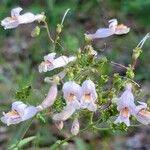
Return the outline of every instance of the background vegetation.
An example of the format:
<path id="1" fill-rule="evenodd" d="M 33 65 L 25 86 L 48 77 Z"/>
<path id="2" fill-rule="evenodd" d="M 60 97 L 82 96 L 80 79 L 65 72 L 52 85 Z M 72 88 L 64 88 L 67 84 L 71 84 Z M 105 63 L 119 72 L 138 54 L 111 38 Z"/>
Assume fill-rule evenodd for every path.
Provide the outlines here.
<path id="1" fill-rule="evenodd" d="M 95 32 L 96 29 L 100 27 L 107 26 L 110 19 L 117 18 L 121 24 L 123 23 L 131 27 L 131 32 L 127 35 L 119 38 L 114 36 L 110 38 L 97 40 L 94 43 L 94 48 L 98 51 L 99 55 L 106 55 L 111 59 L 124 65 L 128 64 L 131 59 L 131 54 L 132 50 L 138 43 L 146 33 L 150 32 L 150 0 L 135 0 L 131 1 L 127 0 L 43 0 L 0 0 L 0 18 L 1 20 L 10 14 L 10 10 L 16 6 L 20 6 L 27 10 L 35 13 L 44 12 L 47 17 L 52 36 L 55 31 L 56 26 L 60 21 L 67 7 L 71 9 L 65 21 L 61 42 L 64 46 L 65 50 L 61 51 L 58 47 L 57 50 L 60 53 L 69 54 L 73 54 L 77 52 L 78 48 L 84 44 L 84 33 L 89 32 Z M 38 73 L 38 65 L 42 60 L 44 55 L 53 50 L 48 41 L 46 32 L 42 30 L 39 37 L 33 39 L 30 35 L 35 25 L 33 24 L 29 24 L 27 25 L 23 25 L 16 29 L 12 30 L 4 30 L 1 26 L 0 31 L 0 109 L 0 114 L 8 109 L 8 107 L 15 98 L 19 98 L 28 103 L 37 104 L 43 99 L 49 86 L 43 82 L 44 75 Z M 150 145 L 149 136 L 150 128 L 142 126 L 134 129 L 130 129 L 127 133 L 123 132 L 103 131 L 98 132 L 92 131 L 86 132 L 68 143 L 65 143 L 62 149 L 75 149 L 79 150 L 102 149 L 107 150 L 112 149 L 117 150 L 130 149 L 134 149 L 134 144 L 130 144 L 133 140 L 137 140 L 142 143 L 140 148 L 147 149 Z M 69 134 L 65 132 L 60 133 L 55 127 L 52 122 L 50 116 L 48 118 L 43 116 L 47 123 L 43 122 L 42 119 L 35 120 L 29 131 L 26 133 L 25 137 L 34 136 L 30 144 L 25 145 L 24 149 L 48 149 L 57 139 L 63 139 Z M 136 81 L 142 84 L 145 97 L 145 99 L 149 97 L 150 77 L 150 43 L 148 40 L 143 47 L 144 51 L 141 56 L 136 69 Z M 23 125 L 12 126 L 7 128 L 1 123 L 0 130 L 0 144 L 1 149 L 5 149 L 6 145 L 15 142 L 19 136 L 20 132 L 25 129 Z M 115 68 L 115 71 L 119 71 L 123 75 L 125 72 L 119 68 Z M 30 120 L 26 125 L 30 123 Z"/>

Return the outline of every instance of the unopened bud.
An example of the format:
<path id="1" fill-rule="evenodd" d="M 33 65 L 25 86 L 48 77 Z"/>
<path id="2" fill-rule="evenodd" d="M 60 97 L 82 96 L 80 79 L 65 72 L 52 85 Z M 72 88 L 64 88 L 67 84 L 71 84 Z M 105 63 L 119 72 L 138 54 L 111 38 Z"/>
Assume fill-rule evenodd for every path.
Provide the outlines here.
<path id="1" fill-rule="evenodd" d="M 71 131 L 71 132 L 73 135 L 77 135 L 79 133 L 79 129 L 80 127 L 79 122 L 77 118 L 75 118 L 72 124 Z"/>
<path id="2" fill-rule="evenodd" d="M 62 130 L 64 125 L 63 121 L 57 121 L 56 120 L 55 125 L 59 130 Z"/>
<path id="3" fill-rule="evenodd" d="M 57 24 L 56 32 L 59 34 L 63 31 L 62 30 L 63 25 Z"/>
<path id="4" fill-rule="evenodd" d="M 31 35 L 32 37 L 36 37 L 39 36 L 40 32 L 40 28 L 37 26 L 32 30 Z"/>

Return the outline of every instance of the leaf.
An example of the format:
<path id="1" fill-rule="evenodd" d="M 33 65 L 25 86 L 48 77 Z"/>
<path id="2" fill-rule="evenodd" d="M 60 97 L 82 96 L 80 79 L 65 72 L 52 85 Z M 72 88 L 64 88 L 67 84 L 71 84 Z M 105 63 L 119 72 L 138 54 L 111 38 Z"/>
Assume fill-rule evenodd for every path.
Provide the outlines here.
<path id="1" fill-rule="evenodd" d="M 86 144 L 85 143 L 82 139 L 78 138 L 75 139 L 76 147 L 77 149 L 80 150 L 87 150 Z"/>
<path id="2" fill-rule="evenodd" d="M 26 101 L 29 96 L 30 96 L 32 88 L 31 89 L 31 85 L 27 86 L 26 87 L 21 89 L 15 93 L 15 97 L 16 99 L 25 100 Z"/>
<path id="3" fill-rule="evenodd" d="M 36 138 L 36 136 L 32 136 L 27 138 L 22 139 L 19 143 L 14 144 L 8 149 L 11 150 L 19 150 L 17 149 L 21 148 L 27 144 L 32 141 Z"/>
<path id="4" fill-rule="evenodd" d="M 16 146 L 16 144 L 19 144 L 21 139 L 22 139 L 28 130 L 33 120 L 34 119 L 31 119 L 27 121 L 20 125 L 20 127 L 18 126 L 17 128 L 19 129 L 14 133 L 15 134 L 11 136 L 14 137 L 10 139 L 12 140 L 8 143 L 8 150 L 18 150 L 14 148 L 18 148 Z"/>
<path id="5" fill-rule="evenodd" d="M 42 114 L 40 112 L 39 114 L 38 112 L 37 117 L 41 122 L 46 123 L 46 121 Z"/>

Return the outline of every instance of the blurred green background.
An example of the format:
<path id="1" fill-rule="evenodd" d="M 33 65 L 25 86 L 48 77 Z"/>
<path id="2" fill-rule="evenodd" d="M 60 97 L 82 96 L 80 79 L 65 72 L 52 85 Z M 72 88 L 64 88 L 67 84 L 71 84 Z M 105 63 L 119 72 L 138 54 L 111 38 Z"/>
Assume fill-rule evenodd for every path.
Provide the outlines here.
<path id="1" fill-rule="evenodd" d="M 66 9 L 70 8 L 71 10 L 67 16 L 65 21 L 62 35 L 60 41 L 66 50 L 61 50 L 59 46 L 56 51 L 61 54 L 75 54 L 80 46 L 81 48 L 84 43 L 84 33 L 88 32 L 93 33 L 100 27 L 106 27 L 108 24 L 108 20 L 114 18 L 118 19 L 119 23 L 123 23 L 131 28 L 130 34 L 119 37 L 115 36 L 104 39 L 95 40 L 93 45 L 95 49 L 100 55 L 104 55 L 116 62 L 126 65 L 130 63 L 132 50 L 149 31 L 150 33 L 150 0 L 102 0 L 19 0 L 0 0 L 0 20 L 10 15 L 11 9 L 17 6 L 23 7 L 24 12 L 29 11 L 36 13 L 44 12 L 47 17 L 52 36 L 54 36 L 56 26 L 60 21 Z M 36 24 L 37 23 L 32 24 L 22 25 L 15 29 L 9 30 L 5 30 L 0 26 L 0 113 L 7 110 L 9 105 L 16 97 L 16 92 L 21 90 L 22 99 L 28 103 L 38 104 L 44 97 L 49 86 L 43 82 L 44 74 L 38 74 L 38 65 L 42 60 L 44 55 L 52 51 L 52 47 L 49 43 L 45 29 L 42 29 L 39 37 L 33 38 L 30 35 Z M 86 150 L 90 149 L 97 150 L 113 150 L 136 149 L 131 146 L 126 147 L 128 139 L 143 134 L 146 139 L 149 139 L 149 135 L 150 129 L 140 127 L 136 129 L 131 129 L 128 133 L 98 132 L 95 133 L 87 132 L 72 141 L 68 144 L 64 145 L 62 149 L 67 150 L 73 149 L 82 150 Z M 51 122 L 50 118 L 47 118 L 50 123 L 36 122 L 32 125 L 27 135 L 37 135 L 36 139 L 23 149 L 47 149 L 58 139 L 62 139 L 69 133 L 59 133 Z M 150 85 L 150 40 L 147 40 L 143 48 L 144 51 L 140 57 L 137 65 L 136 74 L 136 81 L 142 83 L 143 88 L 147 97 Z M 3 124 L 1 124 L 0 131 L 0 149 L 5 149 L 7 143 L 12 141 L 11 137 L 15 134 L 16 130 L 19 126 L 6 128 Z M 147 147 L 144 147 L 145 139 L 140 149 L 147 150 L 150 145 L 150 141 L 146 141 Z M 122 70 L 118 69 L 119 72 L 123 74 Z M 29 92 L 28 96 L 26 96 L 26 92 Z"/>

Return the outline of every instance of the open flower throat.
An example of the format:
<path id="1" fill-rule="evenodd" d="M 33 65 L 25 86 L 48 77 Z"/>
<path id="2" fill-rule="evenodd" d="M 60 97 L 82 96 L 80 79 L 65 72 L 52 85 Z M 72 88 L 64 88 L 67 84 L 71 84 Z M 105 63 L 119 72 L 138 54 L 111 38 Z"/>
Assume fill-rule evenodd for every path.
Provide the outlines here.
<path id="1" fill-rule="evenodd" d="M 121 113 L 124 118 L 128 117 L 129 109 L 126 107 L 122 109 L 121 112 Z"/>
<path id="2" fill-rule="evenodd" d="M 72 102 L 74 100 L 75 96 L 75 94 L 73 93 L 69 93 L 68 97 L 67 98 L 68 102 Z"/>
<path id="3" fill-rule="evenodd" d="M 10 111 L 7 113 L 5 114 L 15 118 L 19 118 L 20 116 L 20 115 L 17 111 L 14 110 Z"/>
<path id="4" fill-rule="evenodd" d="M 44 61 L 40 64 L 44 65 L 53 66 L 53 63 L 51 61 L 47 60 L 45 61 Z"/>
<path id="5" fill-rule="evenodd" d="M 11 16 L 13 17 L 7 17 L 11 20 L 17 20 L 17 17 L 15 16 Z"/>
<path id="6" fill-rule="evenodd" d="M 138 113 L 139 115 L 143 115 L 149 117 L 150 117 L 150 112 L 144 109 L 141 109 Z"/>
<path id="7" fill-rule="evenodd" d="M 91 99 L 91 93 L 85 93 L 84 96 L 84 100 L 86 101 L 90 101 Z"/>

